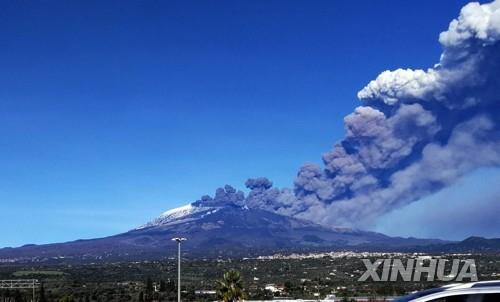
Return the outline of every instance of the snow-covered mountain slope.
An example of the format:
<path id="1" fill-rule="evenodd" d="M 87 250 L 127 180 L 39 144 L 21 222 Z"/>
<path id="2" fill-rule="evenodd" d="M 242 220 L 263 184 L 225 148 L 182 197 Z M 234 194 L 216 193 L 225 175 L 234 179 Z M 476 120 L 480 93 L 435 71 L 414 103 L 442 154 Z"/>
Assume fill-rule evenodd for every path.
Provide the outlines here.
<path id="1" fill-rule="evenodd" d="M 196 220 L 217 212 L 221 207 L 205 206 L 198 205 L 192 204 L 188 204 L 177 208 L 171 209 L 163 213 L 158 217 L 143 225 L 136 229 L 141 229 L 149 227 L 160 226 L 164 226 Z"/>

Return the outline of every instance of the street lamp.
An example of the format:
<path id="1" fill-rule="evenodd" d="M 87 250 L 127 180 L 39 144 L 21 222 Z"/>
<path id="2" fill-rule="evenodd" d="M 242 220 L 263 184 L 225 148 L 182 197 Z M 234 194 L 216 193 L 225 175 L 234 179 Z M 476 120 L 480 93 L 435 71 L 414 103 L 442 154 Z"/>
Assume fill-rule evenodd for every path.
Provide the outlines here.
<path id="1" fill-rule="evenodd" d="M 180 253 L 181 243 L 182 241 L 186 241 L 187 239 L 183 237 L 177 237 L 170 240 L 175 241 L 176 241 L 178 245 L 178 287 L 178 302 L 181 302 L 181 267 L 180 269 L 181 261 L 181 251 Z"/>

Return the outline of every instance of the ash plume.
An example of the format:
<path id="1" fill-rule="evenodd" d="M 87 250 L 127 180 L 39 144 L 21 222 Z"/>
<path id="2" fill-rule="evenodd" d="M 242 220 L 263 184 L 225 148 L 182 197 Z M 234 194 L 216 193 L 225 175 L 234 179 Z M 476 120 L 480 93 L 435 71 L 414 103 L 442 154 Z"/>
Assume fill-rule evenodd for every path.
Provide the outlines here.
<path id="1" fill-rule="evenodd" d="M 440 34 L 439 41 L 444 49 L 438 64 L 426 70 L 401 69 L 383 72 L 357 94 L 363 105 L 345 118 L 346 137 L 323 155 L 324 168 L 309 165 L 301 168 L 295 183 L 295 191 L 298 201 L 305 200 L 310 205 L 306 210 L 295 215 L 328 224 L 341 224 L 358 225 L 371 222 L 377 217 L 391 210 L 408 204 L 451 184 L 459 177 L 478 167 L 500 164 L 500 140 L 499 123 L 500 79 L 498 72 L 500 65 L 500 0 L 489 4 L 471 3 L 462 8 L 459 18 L 451 22 L 447 31 Z"/>
<path id="2" fill-rule="evenodd" d="M 470 3 L 463 7 L 458 18 L 451 22 L 447 31 L 440 33 L 439 40 L 444 52 L 435 66 L 426 70 L 399 69 L 392 71 L 384 71 L 357 94 L 362 103 L 355 111 L 344 118 L 346 136 L 322 156 L 323 165 L 307 164 L 299 169 L 293 190 L 272 188 L 272 182 L 265 178 L 250 179 L 245 183 L 250 192 L 243 202 L 249 207 L 259 208 L 310 220 L 327 225 L 366 226 L 385 213 L 409 204 L 452 184 L 460 177 L 480 167 L 500 165 L 500 0 L 488 4 Z"/>
<path id="3" fill-rule="evenodd" d="M 219 207 L 229 205 L 243 206 L 245 204 L 245 200 L 244 193 L 241 191 L 236 189 L 229 185 L 225 185 L 224 188 L 219 188 L 217 189 L 213 198 L 211 196 L 207 195 L 202 196 L 201 199 L 193 203 L 193 205 L 200 206 L 208 206 Z"/>

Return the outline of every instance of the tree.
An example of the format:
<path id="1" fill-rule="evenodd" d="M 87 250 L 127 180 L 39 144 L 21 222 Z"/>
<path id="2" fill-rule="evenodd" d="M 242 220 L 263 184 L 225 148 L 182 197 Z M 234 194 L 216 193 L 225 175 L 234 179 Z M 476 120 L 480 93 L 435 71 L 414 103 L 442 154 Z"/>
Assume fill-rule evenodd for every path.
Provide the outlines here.
<path id="1" fill-rule="evenodd" d="M 24 300 L 19 290 L 15 290 L 13 295 L 14 301 L 15 302 L 23 302 Z"/>
<path id="2" fill-rule="evenodd" d="M 152 301 L 154 288 L 153 287 L 153 283 L 150 277 L 148 277 L 146 281 L 146 287 L 145 291 L 144 300 L 147 302 Z"/>
<path id="3" fill-rule="evenodd" d="M 42 282 L 40 289 L 40 294 L 39 292 L 40 297 L 39 298 L 39 302 L 47 302 L 46 296 L 45 295 L 45 291 L 43 283 Z"/>
<path id="4" fill-rule="evenodd" d="M 287 280 L 284 284 L 285 291 L 289 294 L 290 293 L 291 293 L 294 287 L 293 283 L 291 281 Z"/>
<path id="5" fill-rule="evenodd" d="M 168 279 L 166 288 L 167 292 L 172 292 L 176 290 L 176 285 L 174 281 L 170 279 Z"/>
<path id="6" fill-rule="evenodd" d="M 153 290 L 153 285 L 152 281 L 150 277 L 148 277 L 146 283 L 146 291 L 147 293 L 151 293 Z"/>
<path id="7" fill-rule="evenodd" d="M 162 279 L 160 280 L 159 291 L 161 292 L 165 292 L 166 290 L 166 284 L 164 280 Z"/>
<path id="8" fill-rule="evenodd" d="M 140 302 L 144 302 L 144 295 L 142 291 L 139 293 L 138 300 Z"/>
<path id="9" fill-rule="evenodd" d="M 224 273 L 222 280 L 216 281 L 217 289 L 217 296 L 221 301 L 228 302 L 240 301 L 246 298 L 246 294 L 244 292 L 243 288 L 243 284 L 240 273 L 235 270 L 231 270 Z"/>
<path id="10" fill-rule="evenodd" d="M 59 301 L 62 302 L 75 302 L 75 300 L 73 296 L 71 295 L 66 295 L 62 297 Z"/>
<path id="11" fill-rule="evenodd" d="M 8 289 L 7 289 L 3 291 L 2 290 L 2 295 L 3 301 L 10 301 L 11 293 L 12 292 Z"/>

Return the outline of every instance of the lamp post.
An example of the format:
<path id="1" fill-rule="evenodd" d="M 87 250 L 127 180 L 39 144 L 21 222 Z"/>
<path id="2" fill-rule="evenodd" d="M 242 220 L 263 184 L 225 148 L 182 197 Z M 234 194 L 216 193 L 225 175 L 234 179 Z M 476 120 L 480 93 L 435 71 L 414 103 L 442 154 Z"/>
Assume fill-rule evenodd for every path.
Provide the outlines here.
<path id="1" fill-rule="evenodd" d="M 178 302 L 181 302 L 181 267 L 180 269 L 181 261 L 181 251 L 180 253 L 181 243 L 182 241 L 186 241 L 187 239 L 183 237 L 177 237 L 170 240 L 175 241 L 176 241 L 178 245 L 178 286 L 177 284 L 178 290 Z"/>

